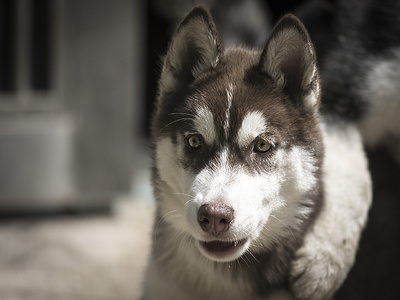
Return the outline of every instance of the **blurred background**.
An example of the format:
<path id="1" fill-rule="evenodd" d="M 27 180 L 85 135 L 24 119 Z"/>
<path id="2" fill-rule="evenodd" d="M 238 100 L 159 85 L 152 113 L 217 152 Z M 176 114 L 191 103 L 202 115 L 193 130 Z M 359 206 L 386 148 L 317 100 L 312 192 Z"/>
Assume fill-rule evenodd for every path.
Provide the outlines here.
<path id="1" fill-rule="evenodd" d="M 113 0 L 0 0 L 0 300 L 39 299 L 111 299 L 116 300 L 139 299 L 140 284 L 149 249 L 154 206 L 149 178 L 149 121 L 157 90 L 157 82 L 161 66 L 161 60 L 175 26 L 195 4 L 204 3 L 210 7 L 226 47 L 239 44 L 262 48 L 274 23 L 285 12 L 294 12 L 304 20 L 316 44 L 319 57 L 323 58 L 334 39 L 329 39 L 337 0 L 300 1 L 292 0 L 206 0 L 202 1 L 180 0 Z M 374 182 L 374 203 L 368 227 L 363 237 L 357 263 L 336 299 L 396 299 L 400 294 L 400 243 L 400 211 L 399 166 L 382 147 L 368 151 Z"/>

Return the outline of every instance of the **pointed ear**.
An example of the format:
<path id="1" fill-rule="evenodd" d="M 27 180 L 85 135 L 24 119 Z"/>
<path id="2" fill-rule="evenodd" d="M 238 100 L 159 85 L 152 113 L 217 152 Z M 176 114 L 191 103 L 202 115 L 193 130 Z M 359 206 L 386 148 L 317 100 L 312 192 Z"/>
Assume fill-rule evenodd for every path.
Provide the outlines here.
<path id="1" fill-rule="evenodd" d="M 210 13 L 206 7 L 202 6 L 198 6 L 189 13 L 175 31 L 166 56 L 164 62 L 160 82 L 160 94 L 172 92 L 177 92 L 205 71 L 216 66 L 220 60 L 222 53 L 222 48 L 219 36 Z"/>
<path id="2" fill-rule="evenodd" d="M 306 112 L 312 113 L 318 110 L 320 98 L 320 85 L 316 59 L 315 51 L 309 36 L 304 26 L 295 16 L 288 14 L 281 18 L 273 30 L 261 56 L 260 65 L 262 71 L 268 73 L 272 78 L 278 87 L 282 89 L 298 106 Z"/>

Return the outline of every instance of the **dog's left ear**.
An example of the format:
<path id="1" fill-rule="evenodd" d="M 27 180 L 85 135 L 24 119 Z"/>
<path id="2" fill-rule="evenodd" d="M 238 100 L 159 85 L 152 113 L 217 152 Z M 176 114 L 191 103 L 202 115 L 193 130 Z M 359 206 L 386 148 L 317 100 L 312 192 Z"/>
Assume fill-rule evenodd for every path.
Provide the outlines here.
<path id="1" fill-rule="evenodd" d="M 289 14 L 281 18 L 273 30 L 261 56 L 260 65 L 262 71 L 270 75 L 278 87 L 282 89 L 302 110 L 309 113 L 313 113 L 318 110 L 320 98 L 320 86 L 315 51 L 310 38 L 305 28 L 298 18 L 293 15 Z"/>
<path id="2" fill-rule="evenodd" d="M 210 13 L 205 6 L 198 6 L 188 13 L 188 14 L 175 31 L 166 56 L 164 62 L 160 82 L 160 94 L 172 92 L 178 92 L 202 73 L 207 70 L 216 66 L 220 60 L 223 51 L 219 35 Z"/>

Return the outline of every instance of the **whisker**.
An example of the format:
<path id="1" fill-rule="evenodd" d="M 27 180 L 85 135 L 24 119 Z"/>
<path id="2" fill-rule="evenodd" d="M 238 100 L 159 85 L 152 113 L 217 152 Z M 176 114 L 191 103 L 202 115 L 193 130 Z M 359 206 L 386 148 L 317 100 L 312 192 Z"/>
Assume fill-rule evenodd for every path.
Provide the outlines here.
<path id="1" fill-rule="evenodd" d="M 190 116 L 194 118 L 196 117 L 196 115 L 188 113 L 182 113 L 177 112 L 173 113 L 169 113 L 168 115 L 183 115 Z"/>
<path id="2" fill-rule="evenodd" d="M 186 207 L 189 203 L 194 202 L 194 196 L 193 199 L 190 199 L 185 202 L 184 204 Z"/>
<path id="3" fill-rule="evenodd" d="M 255 241 L 255 245 L 253 245 L 257 248 L 264 249 L 266 248 L 262 242 L 260 240 L 256 239 Z"/>
<path id="4" fill-rule="evenodd" d="M 246 260 L 246 256 L 244 255 L 242 255 L 241 258 L 242 261 L 246 264 L 249 269 L 250 267 L 250 266 Z"/>
<path id="5" fill-rule="evenodd" d="M 164 221 L 165 218 L 169 215 L 173 213 L 177 212 L 177 210 L 173 210 L 171 211 L 170 211 L 163 215 L 158 222 L 155 228 L 154 233 L 154 242 L 156 245 L 156 240 L 158 229 L 162 221 Z"/>
<path id="6" fill-rule="evenodd" d="M 297 240 L 293 232 L 289 226 L 280 219 L 274 215 L 271 214 L 270 216 L 274 218 L 280 222 L 289 230 L 295 241 L 297 241 Z"/>
<path id="7" fill-rule="evenodd" d="M 172 195 L 176 195 L 185 196 L 189 198 L 184 204 L 185 206 L 189 203 L 193 201 L 194 201 L 195 197 L 195 196 L 189 194 L 177 192 L 176 193 L 172 193 Z"/>
<path id="8" fill-rule="evenodd" d="M 258 264 L 259 262 L 250 249 L 249 251 L 248 249 L 248 252 L 253 258 Z"/>
<path id="9" fill-rule="evenodd" d="M 189 240 L 190 236 L 190 234 L 186 232 L 183 236 L 183 237 L 180 243 L 179 249 L 179 253 L 182 253 L 184 250 L 188 240 Z"/>
<path id="10" fill-rule="evenodd" d="M 192 119 L 189 118 L 180 118 L 182 119 L 178 119 L 173 121 L 169 123 L 163 127 L 161 129 L 159 132 L 160 133 L 167 127 L 175 123 L 179 122 L 183 121 L 181 122 L 187 121 Z"/>
<path id="11" fill-rule="evenodd" d="M 189 194 L 177 192 L 175 193 L 171 193 L 174 195 L 181 195 L 191 197 L 195 197 Z"/>

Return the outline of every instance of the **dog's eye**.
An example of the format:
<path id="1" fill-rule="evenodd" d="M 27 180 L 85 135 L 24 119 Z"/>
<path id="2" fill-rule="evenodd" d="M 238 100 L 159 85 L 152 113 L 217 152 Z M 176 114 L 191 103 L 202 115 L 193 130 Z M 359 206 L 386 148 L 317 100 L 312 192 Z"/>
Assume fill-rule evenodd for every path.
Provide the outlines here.
<path id="1" fill-rule="evenodd" d="M 273 146 L 272 142 L 267 141 L 269 140 L 263 139 L 258 139 L 254 147 L 254 150 L 255 152 L 264 153 L 270 150 Z"/>
<path id="2" fill-rule="evenodd" d="M 200 149 L 202 146 L 202 141 L 201 136 L 197 135 L 192 135 L 187 138 L 187 142 L 189 146 L 190 147 L 194 149 Z"/>

